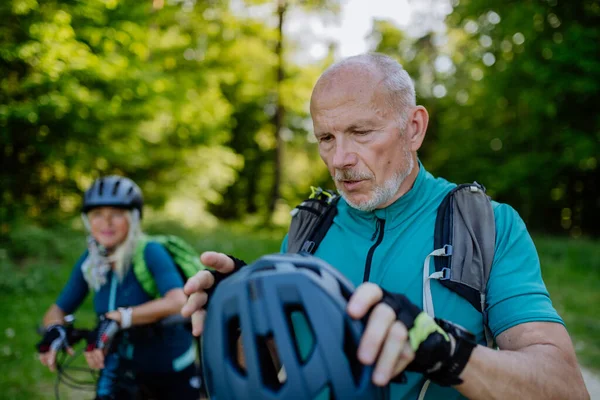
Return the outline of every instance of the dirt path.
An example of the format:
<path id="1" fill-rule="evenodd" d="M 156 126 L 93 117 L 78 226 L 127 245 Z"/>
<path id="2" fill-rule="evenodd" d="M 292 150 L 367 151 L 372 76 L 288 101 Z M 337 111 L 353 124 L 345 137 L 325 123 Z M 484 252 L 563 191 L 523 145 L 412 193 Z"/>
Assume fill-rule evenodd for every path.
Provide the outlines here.
<path id="1" fill-rule="evenodd" d="M 600 400 L 600 377 L 589 370 L 582 367 L 582 373 L 589 393 L 592 400 Z"/>

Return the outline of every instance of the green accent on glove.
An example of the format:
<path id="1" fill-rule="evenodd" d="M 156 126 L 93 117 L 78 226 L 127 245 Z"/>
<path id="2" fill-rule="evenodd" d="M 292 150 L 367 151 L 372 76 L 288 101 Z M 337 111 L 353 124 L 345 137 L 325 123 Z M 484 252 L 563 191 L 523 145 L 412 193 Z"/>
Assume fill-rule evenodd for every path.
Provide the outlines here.
<path id="1" fill-rule="evenodd" d="M 408 332 L 410 342 L 412 349 L 416 352 L 420 345 L 433 333 L 439 333 L 448 341 L 450 340 L 446 332 L 435 322 L 433 318 L 423 311 L 424 312 L 419 313 L 415 319 L 413 327 Z"/>

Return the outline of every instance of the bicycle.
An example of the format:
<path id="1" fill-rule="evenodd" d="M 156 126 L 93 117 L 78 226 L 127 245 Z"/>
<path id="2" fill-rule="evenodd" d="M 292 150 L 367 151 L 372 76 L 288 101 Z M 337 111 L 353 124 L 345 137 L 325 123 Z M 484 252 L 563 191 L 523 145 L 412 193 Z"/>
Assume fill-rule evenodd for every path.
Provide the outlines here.
<path id="1" fill-rule="evenodd" d="M 62 384 L 72 390 L 86 393 L 95 394 L 97 387 L 98 380 L 100 376 L 100 371 L 85 367 L 75 365 L 85 351 L 85 347 L 76 351 L 72 356 L 63 350 L 57 353 L 56 358 L 56 365 L 57 377 L 54 386 L 55 400 L 61 400 L 60 389 Z M 74 324 L 76 318 L 72 315 L 65 316 L 65 324 L 67 335 L 67 341 L 72 348 L 84 339 L 88 341 L 94 330 L 76 328 Z M 189 320 L 178 315 L 173 315 L 155 323 L 134 328 L 139 331 L 146 329 L 152 329 L 177 324 L 189 324 Z M 121 386 L 131 390 L 131 384 L 135 385 L 135 391 L 139 397 L 146 399 L 153 399 L 150 390 L 134 380 L 126 383 L 123 379 L 118 379 L 115 383 L 117 387 Z M 201 368 L 198 368 L 198 381 L 199 399 L 205 399 L 204 385 L 202 385 L 203 380 Z M 107 337 L 107 356 L 118 344 L 118 334 L 115 338 Z M 39 335 L 44 335 L 45 329 L 41 327 L 37 329 Z M 198 345 L 198 351 L 201 349 Z"/>

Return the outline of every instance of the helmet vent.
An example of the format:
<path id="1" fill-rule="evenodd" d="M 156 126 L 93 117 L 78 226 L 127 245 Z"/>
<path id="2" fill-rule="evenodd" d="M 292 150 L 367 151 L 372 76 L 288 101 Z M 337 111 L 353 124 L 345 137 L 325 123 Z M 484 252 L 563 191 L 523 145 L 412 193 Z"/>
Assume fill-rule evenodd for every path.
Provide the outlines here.
<path id="1" fill-rule="evenodd" d="M 328 383 L 313 397 L 313 400 L 322 399 L 335 400 L 335 396 L 332 389 L 330 384 Z"/>
<path id="2" fill-rule="evenodd" d="M 309 320 L 303 308 L 296 304 L 287 304 L 284 308 L 287 324 L 291 337 L 294 343 L 294 347 L 297 358 L 303 366 L 306 363 L 314 351 L 316 342 L 314 330 L 311 325 Z M 307 327 L 306 331 L 307 337 L 308 349 L 300 349 L 299 340 L 296 334 L 296 330 L 293 326 L 302 327 Z"/>
<path id="3" fill-rule="evenodd" d="M 101 197 L 103 194 L 104 185 L 104 181 L 102 178 L 99 183 L 98 195 L 99 194 Z"/>
<path id="4" fill-rule="evenodd" d="M 112 195 L 115 196 L 117 194 L 121 181 L 122 180 L 118 180 L 115 184 L 112 191 Z"/>
<path id="5" fill-rule="evenodd" d="M 357 345 L 357 340 L 352 333 L 349 320 L 345 317 L 344 324 L 344 339 L 343 348 L 346 355 L 346 359 L 349 361 L 350 367 L 355 384 L 359 386 L 361 378 L 363 374 L 363 364 L 356 360 L 356 356 L 358 348 Z"/>
<path id="6" fill-rule="evenodd" d="M 246 377 L 247 373 L 245 366 L 241 363 L 243 362 L 242 358 L 243 356 L 241 346 L 241 342 L 239 338 L 240 332 L 240 321 L 238 315 L 230 319 L 227 324 L 227 330 L 228 340 L 225 342 L 228 344 L 227 349 L 227 357 L 232 363 L 237 372 Z"/>
<path id="7" fill-rule="evenodd" d="M 249 296 L 252 301 L 256 301 L 262 299 L 263 295 L 262 281 L 258 280 L 253 280 L 249 282 L 248 288 Z"/>
<path id="8" fill-rule="evenodd" d="M 267 265 L 256 268 L 255 267 L 255 272 L 273 271 L 276 269 L 274 265 Z"/>
<path id="9" fill-rule="evenodd" d="M 346 301 L 350 301 L 349 300 L 352 295 L 352 292 L 349 287 L 348 287 L 345 285 L 339 285 L 341 295 L 343 296 Z"/>
<path id="10" fill-rule="evenodd" d="M 271 332 L 267 335 L 261 335 L 256 337 L 256 348 L 260 362 L 260 370 L 263 383 L 268 387 L 274 391 L 278 391 L 285 383 L 287 379 L 284 373 L 280 373 L 281 367 L 280 358 Z"/>

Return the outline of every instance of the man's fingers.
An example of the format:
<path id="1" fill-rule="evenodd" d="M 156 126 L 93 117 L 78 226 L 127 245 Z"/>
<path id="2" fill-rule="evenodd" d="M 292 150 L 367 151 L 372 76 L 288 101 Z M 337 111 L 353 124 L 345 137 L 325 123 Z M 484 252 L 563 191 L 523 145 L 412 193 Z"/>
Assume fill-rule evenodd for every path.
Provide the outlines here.
<path id="1" fill-rule="evenodd" d="M 388 331 L 379 357 L 376 364 L 372 379 L 375 384 L 379 386 L 386 386 L 392 378 L 403 370 L 410 362 L 414 356 L 412 350 L 407 342 L 408 334 L 405 326 L 401 322 L 397 321 L 391 325 Z M 404 349 L 409 348 L 409 353 Z"/>
<path id="2" fill-rule="evenodd" d="M 206 316 L 206 311 L 204 310 L 200 310 L 195 312 L 191 315 L 192 329 L 192 331 L 193 335 L 197 337 L 201 335 L 203 331 L 204 324 Z"/>
<path id="3" fill-rule="evenodd" d="M 383 293 L 381 289 L 378 285 L 368 282 L 367 282 L 360 285 L 351 296 L 347 306 L 347 312 L 352 318 L 357 319 L 364 317 L 371 308 L 382 299 Z"/>
<path id="4" fill-rule="evenodd" d="M 204 290 L 210 288 L 214 283 L 214 276 L 208 271 L 204 270 L 198 272 L 192 277 L 188 279 L 184 286 L 183 290 L 185 294 L 189 296 L 196 292 L 200 290 Z"/>
<path id="5" fill-rule="evenodd" d="M 394 377 L 404 371 L 409 364 L 413 361 L 415 357 L 415 353 L 411 346 L 408 340 L 403 348 L 393 373 L 390 379 Z"/>
<path id="6" fill-rule="evenodd" d="M 377 357 L 380 352 L 389 329 L 396 319 L 396 316 L 393 310 L 388 306 L 384 304 L 378 304 L 373 310 L 369 318 L 364 332 L 361 339 L 358 350 L 358 357 L 361 362 L 366 365 L 370 365 L 374 363 Z"/>
<path id="7" fill-rule="evenodd" d="M 208 251 L 201 254 L 200 259 L 203 265 L 213 268 L 217 271 L 222 273 L 226 273 L 230 272 L 234 270 L 235 264 L 233 260 L 229 257 L 223 253 L 216 252 L 212 251 Z"/>
<path id="8" fill-rule="evenodd" d="M 71 356 L 73 356 L 75 353 L 74 349 L 72 347 L 68 346 L 66 348 L 66 352 Z"/>
<path id="9" fill-rule="evenodd" d="M 181 310 L 181 315 L 186 318 L 191 316 L 194 313 L 201 310 L 206 305 L 208 296 L 206 292 L 202 291 L 191 294 L 184 305 Z"/>

